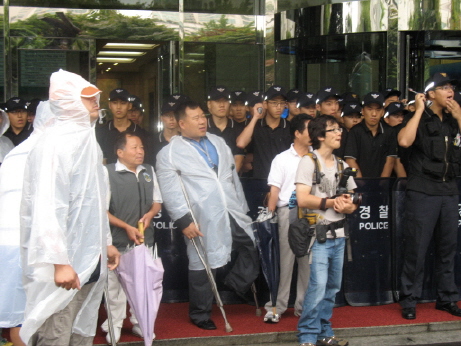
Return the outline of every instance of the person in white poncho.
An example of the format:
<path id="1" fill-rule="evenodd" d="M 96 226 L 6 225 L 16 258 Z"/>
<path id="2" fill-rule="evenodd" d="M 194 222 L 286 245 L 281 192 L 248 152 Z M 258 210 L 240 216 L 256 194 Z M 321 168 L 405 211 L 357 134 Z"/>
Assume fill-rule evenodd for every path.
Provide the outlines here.
<path id="1" fill-rule="evenodd" d="M 13 148 L 3 160 L 0 170 L 0 263 L 3 263 L 0 267 L 0 328 L 10 328 L 10 338 L 15 346 L 23 345 L 19 337 L 19 325 L 24 321 L 25 297 L 22 282 L 22 271 L 20 263 L 20 220 L 19 216 L 23 182 L 24 166 L 28 154 L 42 134 L 45 128 L 51 126 L 54 122 L 54 117 L 49 110 L 49 102 L 42 102 L 37 110 L 37 117 L 33 133 L 23 142 Z M 7 127 L 10 125 L 1 124 Z"/>
<path id="2" fill-rule="evenodd" d="M 225 284 L 239 294 L 244 296 L 259 273 L 259 264 L 251 224 L 252 220 L 246 215 L 248 208 L 235 167 L 235 162 L 231 151 L 222 138 L 206 132 L 207 124 L 203 111 L 198 104 L 192 101 L 186 101 L 175 110 L 175 115 L 181 128 L 181 136 L 174 136 L 168 145 L 161 150 L 157 156 L 157 175 L 164 204 L 169 214 L 185 237 L 189 262 L 189 316 L 193 324 L 200 328 L 208 330 L 217 329 L 211 318 L 213 295 L 204 267 L 190 240 L 196 237 L 202 237 L 210 268 L 217 269 L 227 264 L 231 259 L 232 248 L 238 252 L 238 256 L 231 270 L 224 280 Z M 183 182 L 192 210 L 188 206 L 185 195 L 181 188 L 181 181 Z M 199 228 L 194 224 L 191 212 L 195 215 Z"/>
<path id="3" fill-rule="evenodd" d="M 21 239 L 21 251 L 24 287 L 27 299 L 24 322 L 19 335 L 27 345 L 91 345 L 96 329 L 98 310 L 107 273 L 106 268 L 113 269 L 118 265 L 119 253 L 112 245 L 107 214 L 106 184 L 102 163 L 102 154 L 95 137 L 94 125 L 98 115 L 100 90 L 75 74 L 61 70 L 51 75 L 49 97 L 50 109 L 55 117 L 55 124 L 45 131 L 29 154 L 25 166 L 23 192 L 20 215 Z"/>
<path id="4" fill-rule="evenodd" d="M 6 155 L 14 148 L 14 144 L 12 143 L 10 139 L 2 135 L 8 130 L 8 129 L 10 125 L 8 117 L 6 113 L 6 112 L 0 110 L 0 164 L 2 163 Z"/>

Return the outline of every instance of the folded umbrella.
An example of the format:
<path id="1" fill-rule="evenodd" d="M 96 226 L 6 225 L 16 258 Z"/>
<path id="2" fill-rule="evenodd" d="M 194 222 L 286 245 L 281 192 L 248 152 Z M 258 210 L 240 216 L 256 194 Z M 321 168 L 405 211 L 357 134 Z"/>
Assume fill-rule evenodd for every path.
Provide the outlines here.
<path id="1" fill-rule="evenodd" d="M 276 311 L 276 306 L 280 276 L 280 254 L 278 230 L 277 216 L 266 210 L 262 210 L 259 214 L 257 220 L 253 224 L 253 228 L 255 237 L 261 260 L 261 267 L 270 291 L 271 300 L 272 306 L 273 316 L 271 321 L 265 319 L 266 322 L 278 322 L 279 316 Z"/>
<path id="2" fill-rule="evenodd" d="M 162 283 L 164 271 L 161 259 L 157 257 L 155 245 L 153 252 L 142 243 L 121 256 L 119 265 L 116 271 L 121 285 L 124 290 L 131 308 L 132 308 L 137 319 L 144 338 L 144 342 L 146 346 L 151 346 L 154 338 L 154 326 L 161 300 L 163 291 Z M 145 230 L 141 221 L 138 225 L 139 230 L 143 234 Z"/>

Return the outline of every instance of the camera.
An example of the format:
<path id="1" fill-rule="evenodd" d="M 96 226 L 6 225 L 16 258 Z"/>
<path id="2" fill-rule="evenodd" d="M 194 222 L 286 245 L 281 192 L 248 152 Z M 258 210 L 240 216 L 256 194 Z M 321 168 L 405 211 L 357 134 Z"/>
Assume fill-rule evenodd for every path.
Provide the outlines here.
<path id="1" fill-rule="evenodd" d="M 347 182 L 350 176 L 351 177 L 356 177 L 358 171 L 354 168 L 348 167 L 343 170 L 341 179 L 340 180 L 337 187 L 335 197 L 341 196 L 341 195 L 345 194 L 349 194 L 351 198 L 353 204 L 360 205 L 362 201 L 362 194 L 360 193 L 349 193 L 348 189 L 347 188 Z"/>

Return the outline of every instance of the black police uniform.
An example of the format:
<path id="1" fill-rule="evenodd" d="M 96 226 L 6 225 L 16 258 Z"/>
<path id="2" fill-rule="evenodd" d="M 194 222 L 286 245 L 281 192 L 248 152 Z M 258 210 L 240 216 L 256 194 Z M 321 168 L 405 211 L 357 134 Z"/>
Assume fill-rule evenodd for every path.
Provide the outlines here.
<path id="1" fill-rule="evenodd" d="M 155 168 L 156 162 L 156 157 L 160 150 L 164 147 L 170 143 L 166 140 L 166 139 L 163 131 L 153 134 L 149 142 L 150 151 L 149 152 L 149 156 L 147 161 L 150 162 Z"/>
<path id="2" fill-rule="evenodd" d="M 21 143 L 25 140 L 30 136 L 34 129 L 32 123 L 27 123 L 25 127 L 17 134 L 15 133 L 11 127 L 11 125 L 3 135 L 4 136 L 10 139 L 15 146 L 19 145 Z"/>
<path id="3" fill-rule="evenodd" d="M 107 160 L 107 163 L 115 163 L 117 159 L 115 148 L 116 139 L 121 132 L 115 127 L 112 120 L 102 126 L 96 128 L 96 137 L 99 144 L 103 153 L 103 157 Z M 141 139 L 145 148 L 148 148 L 147 144 L 150 138 L 149 133 L 138 125 L 137 125 L 130 121 L 130 126 L 125 130 L 133 132 L 138 135 Z M 146 160 L 146 163 L 153 164 L 147 160 Z M 145 155 L 146 157 L 150 157 L 152 155 Z"/>
<path id="4" fill-rule="evenodd" d="M 379 123 L 378 131 L 375 137 L 363 121 L 352 127 L 348 134 L 345 152 L 344 154 L 345 158 L 352 158 L 356 160 L 360 168 L 363 177 L 380 177 L 388 156 L 397 156 L 397 142 L 394 129 L 385 123 Z"/>
<path id="5" fill-rule="evenodd" d="M 280 119 L 279 125 L 273 129 L 267 125 L 265 119 L 261 119 L 256 124 L 254 130 L 252 142 L 253 154 L 254 154 L 253 165 L 254 168 L 253 177 L 257 179 L 267 179 L 269 174 L 272 161 L 275 157 L 275 156 L 289 148 L 292 142 L 290 131 L 290 124 L 288 120 L 284 119 Z"/>
<path id="6" fill-rule="evenodd" d="M 456 120 L 449 113 L 444 113 L 442 120 L 428 108 L 426 108 L 419 123 L 415 140 L 411 148 L 406 196 L 405 256 L 401 279 L 401 299 L 400 303 L 403 308 L 415 308 L 417 299 L 421 297 L 424 274 L 424 262 L 428 246 L 433 236 L 436 244 L 436 252 L 435 281 L 437 285 L 437 304 L 443 305 L 458 301 L 458 293 L 454 277 L 454 257 L 456 252 L 458 227 L 458 191 L 455 176 L 459 174 L 457 166 L 459 162 L 459 128 Z"/>
<path id="7" fill-rule="evenodd" d="M 240 128 L 237 124 L 233 119 L 227 119 L 227 123 L 225 129 L 222 131 L 216 126 L 211 115 L 207 120 L 207 132 L 214 134 L 223 138 L 228 146 L 229 146 L 233 155 L 244 155 L 245 153 L 243 149 L 237 147 L 236 142 L 237 137 L 241 133 Z"/>

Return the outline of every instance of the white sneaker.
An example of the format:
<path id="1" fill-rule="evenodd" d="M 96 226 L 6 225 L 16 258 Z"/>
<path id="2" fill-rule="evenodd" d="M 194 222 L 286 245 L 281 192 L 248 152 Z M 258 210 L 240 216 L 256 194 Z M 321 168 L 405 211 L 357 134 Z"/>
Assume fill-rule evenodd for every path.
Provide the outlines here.
<path id="1" fill-rule="evenodd" d="M 264 322 L 269 323 L 278 323 L 280 319 L 280 315 L 279 314 L 275 314 L 275 316 L 272 311 L 268 311 L 265 315 L 264 318 Z"/>
<path id="2" fill-rule="evenodd" d="M 134 324 L 132 328 L 132 334 L 133 334 L 138 337 L 143 338 L 142 332 L 140 327 L 139 324 Z M 154 332 L 153 335 L 153 340 L 155 340 L 156 336 Z"/>
<path id="3" fill-rule="evenodd" d="M 132 334 L 138 337 L 143 338 L 143 335 L 140 327 L 139 324 L 135 324 L 134 326 L 133 324 L 132 330 Z"/>
<path id="4" fill-rule="evenodd" d="M 114 333 L 115 343 L 118 343 L 120 339 L 121 333 L 121 328 L 117 327 L 114 327 Z M 111 345 L 112 344 L 111 339 L 110 333 L 107 333 L 106 336 L 106 340 L 109 345 Z"/>

